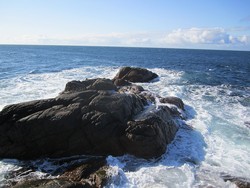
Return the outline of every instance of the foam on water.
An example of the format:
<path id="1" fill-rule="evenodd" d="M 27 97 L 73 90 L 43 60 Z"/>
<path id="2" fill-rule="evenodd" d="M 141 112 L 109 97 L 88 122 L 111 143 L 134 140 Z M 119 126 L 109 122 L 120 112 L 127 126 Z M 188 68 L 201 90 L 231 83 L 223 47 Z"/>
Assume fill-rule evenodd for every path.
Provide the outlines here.
<path id="1" fill-rule="evenodd" d="M 111 78 L 115 75 L 119 68 L 111 67 L 85 67 L 83 68 L 79 68 L 66 70 L 59 72 L 50 73 L 32 74 L 34 73 L 24 75 L 20 75 L 16 77 L 9 79 L 2 79 L 0 83 L 0 89 L 1 93 L 0 98 L 0 110 L 5 106 L 9 104 L 39 99 L 49 98 L 57 96 L 60 92 L 64 90 L 66 83 L 73 80 L 82 80 L 99 77 Z"/>
<path id="2" fill-rule="evenodd" d="M 226 86 L 188 85 L 186 80 L 183 80 L 183 72 L 179 72 L 162 69 L 151 69 L 160 75 L 159 81 L 148 84 L 142 84 L 145 88 L 161 96 L 176 96 L 180 97 L 184 100 L 187 118 L 186 122 L 178 122 L 192 126 L 196 130 L 183 129 L 182 127 L 178 132 L 174 141 L 169 146 L 166 152 L 161 159 L 151 163 L 145 162 L 132 158 L 128 159 L 116 158 L 120 163 L 135 160 L 136 166 L 122 168 L 111 163 L 120 174 L 122 181 L 117 181 L 117 174 L 115 177 L 116 181 L 111 185 L 115 187 L 143 187 L 200 187 L 204 186 L 221 187 L 236 187 L 231 182 L 224 182 L 220 176 L 223 174 L 228 174 L 239 177 L 250 178 L 250 147 L 249 130 L 243 123 L 249 120 L 249 107 L 241 105 L 240 101 L 244 98 L 249 97 L 249 88 L 244 88 L 244 90 L 238 90 L 230 86 Z M 235 92 L 241 93 L 241 95 L 231 95 Z"/>
<path id="3" fill-rule="evenodd" d="M 250 178 L 250 129 L 243 123 L 250 122 L 250 105 L 245 105 L 250 96 L 250 88 L 238 88 L 228 85 L 219 85 L 215 86 L 203 85 L 191 85 L 183 78 L 184 72 L 157 68 L 158 69 L 150 69 L 160 75 L 159 81 L 148 83 L 140 84 L 145 88 L 158 95 L 165 97 L 168 96 L 176 96 L 182 98 L 185 104 L 186 121 L 177 120 L 181 126 L 174 140 L 168 147 L 167 151 L 161 158 L 148 161 L 130 156 L 114 157 L 110 156 L 106 159 L 112 168 L 110 172 L 113 178 L 108 187 L 200 187 L 204 186 L 221 187 L 235 187 L 232 183 L 223 181 L 220 175 L 224 173 L 241 177 Z M 116 67 L 84 67 L 82 68 L 72 69 L 59 72 L 49 73 L 32 73 L 5 80 L 1 80 L 0 85 L 1 91 L 0 108 L 8 104 L 43 98 L 55 97 L 60 92 L 64 89 L 66 82 L 73 80 L 83 80 L 87 78 L 103 77 L 112 78 L 119 69 Z M 3 179 L 5 173 L 19 167 L 15 163 L 11 163 L 0 161 L 0 179 Z M 189 126 L 194 128 L 194 130 L 188 128 Z"/>

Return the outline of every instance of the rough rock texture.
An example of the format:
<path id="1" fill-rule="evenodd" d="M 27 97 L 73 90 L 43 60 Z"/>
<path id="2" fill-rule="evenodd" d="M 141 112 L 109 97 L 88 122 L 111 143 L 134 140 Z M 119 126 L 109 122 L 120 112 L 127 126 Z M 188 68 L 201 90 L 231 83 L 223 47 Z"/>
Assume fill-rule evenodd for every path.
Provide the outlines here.
<path id="1" fill-rule="evenodd" d="M 131 85 L 131 83 L 125 80 L 121 79 L 113 79 L 113 81 L 114 85 L 119 86 L 126 86 Z"/>
<path id="2" fill-rule="evenodd" d="M 145 90 L 140 86 L 128 86 L 121 88 L 116 87 L 110 79 L 93 79 L 83 81 L 74 81 L 67 83 L 65 90 L 56 98 L 26 102 L 7 106 L 0 113 L 0 157 L 5 158 L 31 159 L 45 157 L 62 157 L 85 154 L 98 155 L 122 155 L 128 153 L 139 157 L 148 158 L 158 157 L 165 152 L 167 146 L 173 139 L 178 128 L 172 120 L 172 115 L 168 107 L 149 110 L 145 110 L 145 104 L 147 104 L 147 99 L 139 94 Z M 156 77 L 157 75 L 144 69 L 133 68 L 133 69 L 126 67 L 121 70 L 117 77 L 125 78 L 132 81 L 145 81 Z M 183 108 L 183 103 L 177 99 L 171 100 L 166 101 L 176 104 L 179 108 Z M 135 77 L 136 73 L 140 76 Z M 148 76 L 143 75 L 146 72 Z"/>
<path id="3" fill-rule="evenodd" d="M 223 174 L 225 175 L 222 175 L 222 177 L 224 180 L 225 181 L 229 181 L 237 185 L 237 187 L 242 188 L 250 188 L 250 179 L 243 178 L 239 177 L 232 176 L 227 174 Z"/>
<path id="4" fill-rule="evenodd" d="M 124 86 L 119 89 L 119 92 L 122 93 L 130 93 L 139 94 L 143 91 L 144 91 L 143 87 L 141 86 L 135 85 L 132 85 L 128 86 Z"/>
<path id="5" fill-rule="evenodd" d="M 107 79 L 102 79 L 99 78 L 95 79 L 91 79 L 83 81 L 72 81 L 67 83 L 64 91 L 65 93 L 70 92 L 75 92 L 89 90 L 117 90 L 117 88 L 113 83 L 111 80 Z"/>
<path id="6" fill-rule="evenodd" d="M 143 156 L 146 158 L 150 158 L 153 152 L 157 156 L 162 155 L 166 150 L 167 145 L 173 140 L 176 133 L 178 129 L 173 121 L 168 108 L 161 107 L 158 109 L 148 109 L 148 113 L 143 113 L 135 117 L 134 121 L 129 121 L 128 126 L 126 130 L 126 134 L 122 137 L 125 149 L 130 153 L 132 153 L 137 156 Z"/>
<path id="7" fill-rule="evenodd" d="M 83 161 L 72 160 L 71 159 L 69 163 L 65 162 L 61 162 L 61 165 L 57 165 L 61 172 L 56 174 L 49 174 L 53 176 L 48 176 L 48 178 L 37 179 L 37 177 L 31 175 L 30 173 L 32 170 L 22 169 L 18 171 L 20 172 L 15 172 L 15 177 L 7 183 L 6 182 L 6 187 L 23 188 L 29 187 L 32 188 L 38 187 L 42 188 L 46 188 L 77 187 L 82 187 L 95 188 L 104 187 L 107 183 L 110 177 L 108 173 L 109 168 L 106 162 L 105 158 L 90 158 Z M 15 180 L 16 175 L 20 179 Z M 30 174 L 29 178 L 26 176 Z"/>
<path id="8" fill-rule="evenodd" d="M 180 98 L 174 97 L 169 96 L 171 97 L 160 98 L 160 102 L 163 103 L 167 103 L 172 104 L 181 109 L 184 110 L 184 104 L 183 102 Z"/>
<path id="9" fill-rule="evenodd" d="M 148 82 L 158 77 L 158 75 L 146 69 L 141 68 L 129 67 L 124 67 L 120 69 L 120 70 L 114 78 L 113 80 L 122 79 L 120 80 L 125 80 L 131 82 Z"/>

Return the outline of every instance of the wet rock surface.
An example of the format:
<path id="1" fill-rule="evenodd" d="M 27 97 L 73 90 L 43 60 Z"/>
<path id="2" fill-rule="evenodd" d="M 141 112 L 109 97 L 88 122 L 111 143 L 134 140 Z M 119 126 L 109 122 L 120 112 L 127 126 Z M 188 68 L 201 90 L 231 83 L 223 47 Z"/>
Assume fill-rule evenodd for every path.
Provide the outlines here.
<path id="1" fill-rule="evenodd" d="M 6 106 L 0 113 L 0 158 L 13 158 L 25 160 L 46 158 L 60 158 L 52 161 L 58 166 L 54 171 L 39 169 L 48 175 L 41 178 L 33 177 L 32 173 L 39 170 L 27 161 L 20 169 L 8 174 L 6 186 L 16 187 L 102 187 L 107 184 L 110 177 L 108 172 L 109 168 L 105 160 L 106 156 L 111 155 L 117 156 L 121 155 L 128 154 L 147 159 L 160 157 L 166 150 L 168 144 L 174 139 L 175 135 L 178 130 L 178 126 L 173 119 L 177 117 L 181 117 L 179 112 L 184 110 L 184 104 L 181 99 L 174 97 L 167 97 L 163 98 L 152 93 L 146 90 L 141 86 L 133 84 L 132 82 L 147 82 L 157 77 L 157 75 L 145 69 L 138 68 L 124 67 L 119 72 L 113 80 L 101 78 L 93 79 L 88 79 L 84 81 L 72 81 L 67 83 L 65 89 L 55 98 L 25 102 Z M 89 157 L 83 160 L 81 158 L 75 159 L 70 156 L 87 155 L 104 156 L 102 157 Z M 164 104 L 159 106 L 156 102 Z M 61 157 L 71 157 L 65 159 Z"/>
<path id="2" fill-rule="evenodd" d="M 113 80 L 118 80 L 116 79 L 123 80 L 124 80 L 128 82 L 149 82 L 158 77 L 158 75 L 146 69 L 140 68 L 127 67 L 122 67 L 114 78 Z"/>
<path id="3" fill-rule="evenodd" d="M 79 158 L 69 158 L 65 160 L 61 159 L 57 159 L 51 160 L 53 162 L 50 164 L 56 166 L 53 172 L 42 168 L 38 169 L 44 173 L 48 173 L 46 177 L 39 178 L 32 176 L 32 172 L 36 170 L 37 166 L 33 165 L 28 162 L 22 162 L 25 167 L 21 167 L 19 170 L 15 171 L 8 175 L 10 180 L 6 182 L 5 187 L 23 188 L 32 187 L 48 188 L 71 187 L 87 187 L 91 188 L 95 187 L 104 187 L 107 183 L 110 177 L 109 172 L 109 168 L 106 161 L 105 157 L 84 157 L 79 156 Z"/>
<path id="4" fill-rule="evenodd" d="M 230 174 L 223 174 L 222 177 L 224 180 L 225 181 L 229 181 L 233 183 L 239 188 L 250 188 L 250 179 L 243 178 L 229 175 Z"/>

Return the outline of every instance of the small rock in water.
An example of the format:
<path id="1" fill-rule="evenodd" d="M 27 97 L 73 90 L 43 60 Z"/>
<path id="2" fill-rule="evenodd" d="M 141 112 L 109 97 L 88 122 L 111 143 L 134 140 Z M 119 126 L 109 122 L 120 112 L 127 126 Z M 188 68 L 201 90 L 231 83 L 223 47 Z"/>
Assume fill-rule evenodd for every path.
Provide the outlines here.
<path id="1" fill-rule="evenodd" d="M 158 77 L 158 75 L 146 69 L 133 67 L 125 67 L 121 68 L 114 78 L 113 80 L 119 79 L 124 80 L 131 82 L 147 82 L 151 81 L 156 78 Z"/>
<path id="2" fill-rule="evenodd" d="M 250 128 L 250 122 L 248 121 L 247 121 L 243 123 L 247 126 L 246 127 Z"/>

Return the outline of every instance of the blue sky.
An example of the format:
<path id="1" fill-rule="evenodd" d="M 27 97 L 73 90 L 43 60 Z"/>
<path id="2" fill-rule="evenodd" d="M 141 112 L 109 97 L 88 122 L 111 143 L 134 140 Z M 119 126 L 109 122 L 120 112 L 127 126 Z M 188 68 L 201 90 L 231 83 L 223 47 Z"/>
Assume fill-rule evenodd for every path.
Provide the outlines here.
<path id="1" fill-rule="evenodd" d="M 122 46 L 145 47 L 190 48 L 221 49 L 250 50 L 250 0 L 0 0 L 0 44 L 37 44 L 60 45 Z"/>

